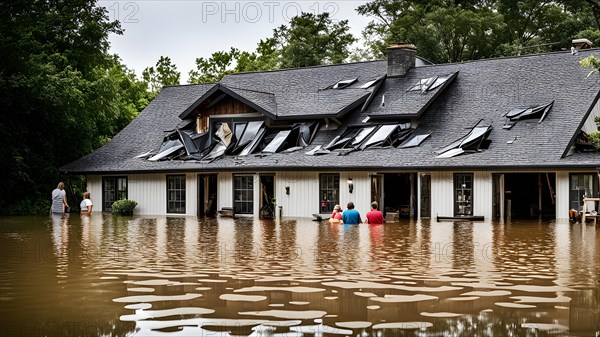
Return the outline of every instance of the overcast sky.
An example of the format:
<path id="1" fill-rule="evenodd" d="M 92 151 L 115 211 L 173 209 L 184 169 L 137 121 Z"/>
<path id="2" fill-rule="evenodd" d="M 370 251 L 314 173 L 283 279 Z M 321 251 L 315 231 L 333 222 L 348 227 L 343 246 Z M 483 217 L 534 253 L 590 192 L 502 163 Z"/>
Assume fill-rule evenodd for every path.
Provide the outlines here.
<path id="1" fill-rule="evenodd" d="M 137 1 L 99 1 L 99 5 L 107 8 L 111 20 L 118 19 L 125 31 L 123 35 L 110 35 L 111 53 L 117 53 L 129 68 L 134 69 L 139 78 L 144 68 L 155 65 L 160 56 L 169 56 L 182 74 L 181 83 L 187 83 L 188 72 L 195 67 L 195 58 L 200 57 L 209 57 L 214 51 L 229 50 L 232 46 L 244 51 L 254 51 L 259 40 L 271 36 L 273 29 L 287 22 L 302 11 L 318 14 L 326 11 L 331 13 L 334 20 L 349 19 L 350 32 L 358 39 L 370 18 L 358 15 L 355 10 L 359 5 L 368 1 L 350 0 L 326 1 L 210 1 L 190 0 L 186 1 L 150 0 Z"/>

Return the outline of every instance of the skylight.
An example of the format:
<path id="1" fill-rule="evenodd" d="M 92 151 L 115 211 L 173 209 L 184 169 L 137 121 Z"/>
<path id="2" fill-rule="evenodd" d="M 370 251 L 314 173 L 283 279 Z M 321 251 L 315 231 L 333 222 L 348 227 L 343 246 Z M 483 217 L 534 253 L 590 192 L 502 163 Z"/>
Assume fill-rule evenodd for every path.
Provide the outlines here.
<path id="1" fill-rule="evenodd" d="M 333 89 L 342 89 L 347 87 L 356 82 L 358 78 L 354 78 L 352 79 L 348 79 L 339 81 L 332 86 Z"/>
<path id="2" fill-rule="evenodd" d="M 366 89 L 376 84 L 385 78 L 385 75 L 372 80 L 368 81 L 360 86 L 359 88 L 364 89 Z"/>
<path id="3" fill-rule="evenodd" d="M 264 123 L 263 121 L 253 121 L 245 123 L 236 123 L 236 137 L 237 141 L 234 148 L 231 152 L 235 154 L 239 152 L 253 140 L 256 136 Z M 238 126 L 241 130 L 241 135 L 238 135 Z"/>
<path id="4" fill-rule="evenodd" d="M 278 132 L 274 139 L 261 151 L 264 153 L 272 153 L 279 152 L 285 143 L 284 143 L 287 139 L 291 132 L 291 130 L 286 130 Z"/>
<path id="5" fill-rule="evenodd" d="M 423 93 L 434 90 L 442 85 L 451 78 L 454 74 L 439 76 L 435 76 L 418 80 L 414 85 L 410 87 L 407 91 L 419 91 Z"/>
<path id="6" fill-rule="evenodd" d="M 343 153 L 348 153 L 357 150 L 364 150 L 368 148 L 381 147 L 395 147 L 409 137 L 412 131 L 409 123 L 397 123 L 395 124 L 387 124 L 381 125 L 379 124 L 360 127 L 353 127 L 349 128 L 340 136 L 335 137 L 328 145 L 324 147 L 325 151 L 337 150 Z M 315 154 L 322 154 L 325 152 L 322 151 Z M 306 153 L 311 155 L 314 153 Z"/>
<path id="7" fill-rule="evenodd" d="M 168 156 L 183 148 L 184 146 L 180 140 L 178 139 L 166 139 L 159 150 L 157 154 L 148 159 L 150 161 L 157 161 L 167 157 Z"/>
<path id="8" fill-rule="evenodd" d="M 437 158 L 450 158 L 465 153 L 477 152 L 488 147 L 490 142 L 487 138 L 491 132 L 492 128 L 491 126 L 475 126 L 467 135 L 457 140 L 440 150 L 435 152 L 438 154 Z"/>
<path id="9" fill-rule="evenodd" d="M 538 123 L 541 123 L 545 118 L 549 112 L 553 105 L 554 101 L 547 104 L 528 107 L 518 107 L 511 109 L 508 113 L 504 114 L 507 119 L 502 129 L 511 129 L 519 120 L 530 119 L 535 119 L 539 118 Z"/>
<path id="10" fill-rule="evenodd" d="M 420 145 L 424 140 L 428 138 L 431 134 L 424 134 L 420 135 L 415 135 L 408 139 L 403 143 L 398 147 L 400 148 L 407 148 L 416 147 Z"/>

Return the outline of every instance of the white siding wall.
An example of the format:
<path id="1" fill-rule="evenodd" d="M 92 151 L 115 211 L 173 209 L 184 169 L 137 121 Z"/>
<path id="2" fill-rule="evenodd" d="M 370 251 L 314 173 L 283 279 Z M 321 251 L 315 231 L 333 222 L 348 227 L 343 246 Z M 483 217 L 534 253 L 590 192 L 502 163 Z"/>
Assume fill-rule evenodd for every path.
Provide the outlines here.
<path id="1" fill-rule="evenodd" d="M 315 171 L 305 171 L 301 172 L 276 172 L 275 181 L 275 191 L 277 207 L 282 206 L 282 215 L 285 217 L 309 217 L 314 213 L 318 213 L 319 199 L 319 174 Z M 289 187 L 289 195 L 286 194 L 286 187 Z"/>
<path id="2" fill-rule="evenodd" d="M 320 209 L 319 184 L 319 172 L 311 171 L 303 171 L 287 172 L 283 171 L 276 173 L 276 181 L 275 185 L 276 192 L 277 206 L 282 206 L 282 215 L 285 217 L 312 217 L 312 214 L 318 214 Z M 343 209 L 346 209 L 346 204 L 350 201 L 354 202 L 356 209 L 360 212 L 363 217 L 370 208 L 370 197 L 371 193 L 369 172 L 330 172 L 340 174 L 340 192 L 339 201 Z M 353 180 L 353 193 L 349 193 L 347 181 L 350 176 Z M 290 186 L 290 195 L 285 194 L 285 186 Z"/>
<path id="3" fill-rule="evenodd" d="M 556 218 L 557 222 L 565 222 L 568 220 L 569 200 L 569 172 L 564 172 L 556 172 Z"/>
<path id="4" fill-rule="evenodd" d="M 486 221 L 490 221 L 492 217 L 492 203 L 493 195 L 492 191 L 493 187 L 492 173 L 488 171 L 475 171 L 474 174 L 474 188 L 473 195 L 474 203 L 473 208 L 474 212 L 473 215 L 483 215 Z"/>
<path id="5" fill-rule="evenodd" d="M 225 207 L 233 207 L 233 184 L 232 173 L 228 172 L 219 173 L 218 178 L 218 185 L 217 189 L 218 199 L 217 209 L 219 210 Z"/>
<path id="6" fill-rule="evenodd" d="M 319 172 L 313 171 L 275 172 L 275 195 L 278 206 L 282 206 L 283 217 L 309 217 L 319 212 Z M 129 198 L 138 202 L 135 214 L 166 214 L 166 174 L 127 174 Z M 363 217 L 370 208 L 371 187 L 370 178 L 375 172 L 359 171 L 361 172 L 332 172 L 340 174 L 340 204 L 344 209 L 348 201 L 353 201 Z M 453 172 L 431 172 L 431 214 L 433 219 L 437 215 L 446 216 L 454 214 L 453 200 L 454 196 Z M 490 221 L 492 214 L 492 193 L 493 183 L 491 171 L 474 172 L 474 215 L 484 215 Z M 568 217 L 569 181 L 569 172 L 556 172 L 556 220 L 563 220 Z M 218 209 L 225 207 L 233 207 L 233 198 L 232 173 L 226 172 L 218 174 Z M 186 173 L 186 215 L 197 215 L 197 173 Z M 102 211 L 102 176 L 87 176 L 87 185 L 96 211 Z M 259 200 L 259 179 L 257 173 L 247 173 L 255 176 L 255 214 L 258 214 Z M 349 193 L 347 181 L 350 176 L 353 180 L 353 194 Z M 285 186 L 290 186 L 290 194 L 286 195 Z"/>
<path id="7" fill-rule="evenodd" d="M 600 115 L 600 101 L 597 101 L 591 113 L 583 126 L 582 130 L 588 134 L 595 131 L 599 131 L 595 123 L 595 117 L 599 117 Z"/>
<path id="8" fill-rule="evenodd" d="M 454 216 L 454 172 L 433 172 L 431 175 L 431 213 L 432 218 L 439 216 Z M 493 186 L 492 177 L 492 173 L 487 171 L 474 171 L 474 175 L 473 198 L 474 196 L 473 209 L 473 214 L 478 216 L 483 215 L 486 221 L 490 220 L 492 216 L 492 190 Z"/>
<path id="9" fill-rule="evenodd" d="M 99 211 L 99 212 L 103 210 L 102 201 L 102 176 L 86 176 L 87 184 L 87 191 L 90 192 L 90 199 L 93 204 L 93 212 Z"/>
<path id="10" fill-rule="evenodd" d="M 454 196 L 453 191 L 453 172 L 431 172 L 431 216 L 433 220 L 437 216 L 452 216 L 454 213 L 453 200 Z"/>
<path id="11" fill-rule="evenodd" d="M 198 201 L 198 188 L 197 173 L 187 173 L 186 176 L 186 215 L 197 215 Z"/>
<path id="12" fill-rule="evenodd" d="M 138 205 L 134 211 L 137 214 L 166 214 L 166 174 L 133 174 L 128 176 L 128 198 L 137 201 Z"/>

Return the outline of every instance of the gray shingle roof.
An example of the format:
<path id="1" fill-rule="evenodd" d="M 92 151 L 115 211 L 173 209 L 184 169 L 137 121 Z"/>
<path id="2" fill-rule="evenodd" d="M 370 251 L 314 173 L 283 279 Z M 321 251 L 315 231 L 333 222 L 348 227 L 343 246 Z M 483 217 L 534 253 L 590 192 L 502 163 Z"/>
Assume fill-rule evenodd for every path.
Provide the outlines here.
<path id="1" fill-rule="evenodd" d="M 431 103 L 418 122 L 417 133 L 432 133 L 419 147 L 403 149 L 369 149 L 342 156 L 331 154 L 320 156 L 310 156 L 303 154 L 317 145 L 325 145 L 346 127 L 333 131 L 321 131 L 310 146 L 303 150 L 290 153 L 278 153 L 264 157 L 250 156 L 243 157 L 227 156 L 209 163 L 179 160 L 150 162 L 135 156 L 158 148 L 162 141 L 163 130 L 171 130 L 180 122 L 179 115 L 215 85 L 197 85 L 168 87 L 129 125 L 110 142 L 93 153 L 62 167 L 63 171 L 72 173 L 145 172 L 157 171 L 288 170 L 444 170 L 560 168 L 577 167 L 594 168 L 600 166 L 600 152 L 576 154 L 565 158 L 560 158 L 591 107 L 596 103 L 600 90 L 600 80 L 586 77 L 589 70 L 580 68 L 578 61 L 591 54 L 599 56 L 598 50 L 580 52 L 578 57 L 565 52 L 426 66 L 412 69 L 404 79 L 387 79 L 377 95 L 393 96 L 394 80 L 400 86 L 409 86 L 415 83 L 415 79 L 458 72 L 457 78 Z M 230 75 L 222 80 L 228 87 L 237 88 L 236 92 L 250 100 L 257 100 L 257 105 L 268 106 L 265 93 L 253 96 L 247 92 L 272 92 L 277 99 L 277 110 L 285 108 L 289 116 L 305 116 L 309 120 L 313 109 L 331 113 L 352 99 L 352 88 L 385 73 L 385 61 L 244 74 Z M 489 138 L 492 142 L 489 149 L 476 153 L 450 158 L 436 158 L 434 152 L 463 136 L 481 120 L 493 128 Z M 501 129 L 505 122 L 503 115 L 516 106 L 544 104 L 554 100 L 554 106 L 542 123 L 532 120 L 519 121 L 511 130 Z M 334 95 L 323 101 L 306 99 L 317 88 L 323 89 L 334 82 L 352 77 L 359 77 L 359 82 L 347 89 L 324 91 L 341 94 L 338 102 Z M 344 125 L 359 124 L 368 115 L 379 111 L 379 102 L 376 98 L 369 108 L 361 114 L 359 105 L 343 118 Z"/>
<path id="2" fill-rule="evenodd" d="M 286 119 L 336 117 L 340 117 L 354 107 L 363 102 L 371 92 L 373 88 L 361 89 L 360 86 L 385 74 L 387 65 L 385 61 L 373 61 L 338 65 L 324 66 L 264 72 L 253 72 L 228 75 L 220 82 L 229 88 L 256 90 L 274 94 L 277 109 L 271 112 L 279 119 Z M 355 83 L 345 89 L 326 89 L 341 80 L 354 79 L 359 79 Z"/>

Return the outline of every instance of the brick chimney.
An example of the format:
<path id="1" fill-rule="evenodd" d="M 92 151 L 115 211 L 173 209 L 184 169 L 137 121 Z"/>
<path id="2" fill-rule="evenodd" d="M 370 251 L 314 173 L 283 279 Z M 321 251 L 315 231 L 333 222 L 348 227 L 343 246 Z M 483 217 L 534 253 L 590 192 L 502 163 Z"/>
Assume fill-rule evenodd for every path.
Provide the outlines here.
<path id="1" fill-rule="evenodd" d="M 387 75 L 389 77 L 397 77 L 406 75 L 409 69 L 415 67 L 416 57 L 416 48 L 414 45 L 405 43 L 396 43 L 390 45 L 387 49 L 387 60 L 388 58 Z"/>

